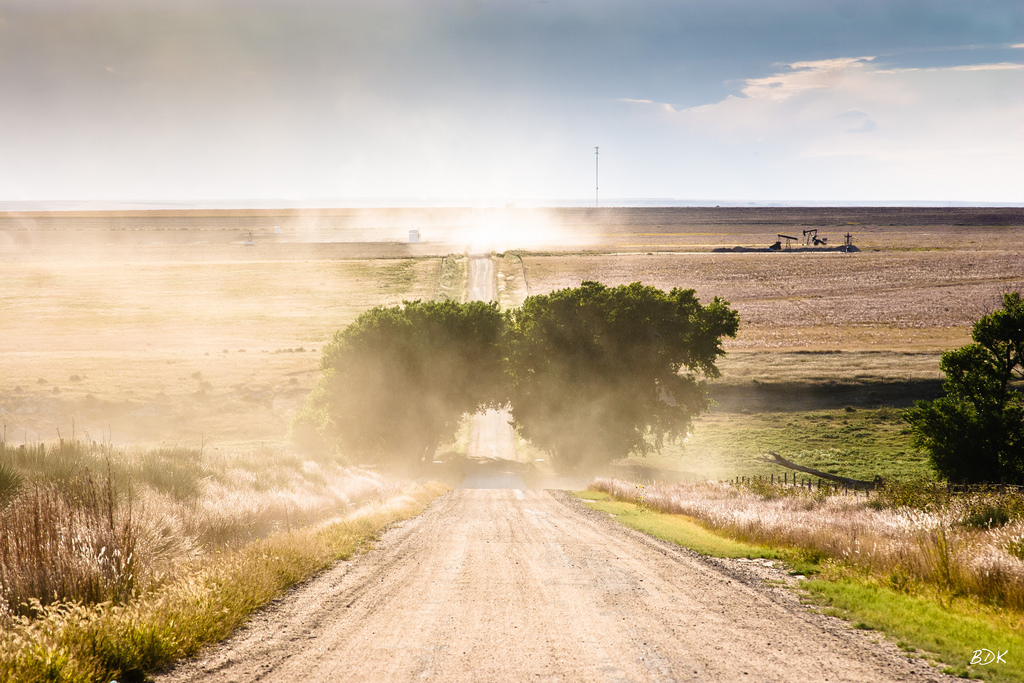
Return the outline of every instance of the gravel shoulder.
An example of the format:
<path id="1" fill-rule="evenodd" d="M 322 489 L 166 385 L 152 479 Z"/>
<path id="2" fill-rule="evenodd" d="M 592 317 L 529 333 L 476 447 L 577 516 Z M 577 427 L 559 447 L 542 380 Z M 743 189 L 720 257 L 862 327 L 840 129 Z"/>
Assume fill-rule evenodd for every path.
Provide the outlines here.
<path id="1" fill-rule="evenodd" d="M 780 579 L 785 573 L 760 563 L 706 558 L 618 525 L 606 515 L 591 511 L 563 491 L 461 488 L 444 495 L 421 516 L 390 528 L 373 551 L 341 564 L 274 603 L 228 641 L 157 679 L 165 683 L 193 681 L 690 681 L 949 681 L 922 661 L 907 659 L 891 644 L 870 642 L 873 636 L 805 608 L 791 590 L 765 580 Z"/>

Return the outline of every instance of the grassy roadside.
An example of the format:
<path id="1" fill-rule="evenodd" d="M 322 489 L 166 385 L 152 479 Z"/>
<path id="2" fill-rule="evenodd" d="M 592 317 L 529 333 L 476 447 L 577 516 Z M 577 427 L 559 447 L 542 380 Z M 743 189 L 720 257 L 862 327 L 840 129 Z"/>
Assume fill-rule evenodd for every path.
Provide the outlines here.
<path id="1" fill-rule="evenodd" d="M 234 551 L 225 551 L 192 572 L 180 572 L 181 578 L 125 606 L 106 604 L 90 607 L 74 604 L 42 608 L 42 617 L 33 620 L 21 619 L 0 635 L 0 681 L 83 683 L 137 680 L 230 635 L 248 616 L 288 589 L 339 561 L 366 550 L 388 524 L 415 516 L 445 490 L 440 484 L 410 486 L 403 494 L 325 526 L 278 534 Z"/>
<path id="2" fill-rule="evenodd" d="M 438 280 L 434 300 L 439 301 L 448 300 L 458 302 L 466 301 L 469 257 L 463 254 L 449 254 L 442 259 L 438 276 Z"/>
<path id="3" fill-rule="evenodd" d="M 682 515 L 671 515 L 649 510 L 636 504 L 613 499 L 605 492 L 585 491 L 574 494 L 585 501 L 587 507 L 609 514 L 619 522 L 634 529 L 691 549 L 699 553 L 718 557 L 783 559 L 780 552 L 767 547 L 737 541 L 711 532 L 689 517 Z"/>
<path id="4" fill-rule="evenodd" d="M 574 494 L 589 507 L 615 516 L 616 521 L 637 530 L 711 556 L 781 559 L 796 573 L 815 577 L 800 584 L 804 599 L 827 613 L 849 620 L 856 628 L 879 631 L 896 641 L 907 652 L 939 662 L 949 674 L 998 682 L 1024 681 L 1024 615 L 983 605 L 977 601 L 922 587 L 908 586 L 898 591 L 868 576 L 837 563 L 803 555 L 797 550 L 744 543 L 707 529 L 696 521 L 683 515 L 662 513 L 633 503 L 613 499 L 601 492 L 585 491 Z M 978 649 L 1002 654 L 1002 661 L 984 665 L 971 663 Z"/>
<path id="5" fill-rule="evenodd" d="M 685 471 L 699 478 L 730 479 L 736 476 L 782 476 L 788 470 L 757 459 L 760 452 L 775 451 L 801 465 L 848 477 L 871 480 L 877 475 L 898 480 L 935 477 L 925 454 L 913 447 L 908 426 L 902 419 L 902 410 L 887 407 L 851 408 L 768 411 L 751 413 L 717 410 L 699 417 L 686 443 L 666 443 L 660 451 L 643 456 L 631 456 L 631 461 L 640 465 Z"/>

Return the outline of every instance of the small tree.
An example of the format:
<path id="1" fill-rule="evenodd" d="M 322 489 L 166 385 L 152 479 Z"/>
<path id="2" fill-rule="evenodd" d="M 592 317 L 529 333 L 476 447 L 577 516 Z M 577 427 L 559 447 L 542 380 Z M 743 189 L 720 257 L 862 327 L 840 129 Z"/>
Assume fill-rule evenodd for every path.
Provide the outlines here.
<path id="1" fill-rule="evenodd" d="M 608 462 L 632 452 L 644 453 L 661 445 L 663 439 L 685 434 L 695 416 L 709 407 L 704 378 L 719 376 L 715 362 L 722 354 L 721 337 L 736 335 L 739 314 L 718 298 L 703 307 L 692 290 L 673 289 L 670 293 L 639 283 L 610 288 L 596 282 L 583 282 L 580 287 L 528 298 L 520 309 L 508 312 L 507 361 L 513 418 L 523 435 L 550 452 L 559 468 L 568 469 Z"/>
<path id="2" fill-rule="evenodd" d="M 1024 304 L 1019 293 L 1008 293 L 1003 296 L 1003 308 L 981 318 L 972 328 L 972 344 L 943 354 L 940 366 L 946 377 L 944 384 L 945 396 L 934 401 L 921 401 L 904 415 L 911 427 L 915 444 L 928 451 L 931 462 L 938 473 L 949 480 L 973 482 L 1007 480 L 1020 481 L 1024 475 L 1024 396 L 1013 383 L 1024 378 Z"/>
<path id="3" fill-rule="evenodd" d="M 301 441 L 313 437 L 336 447 L 358 462 L 398 461 L 412 464 L 432 457 L 438 443 L 452 436 L 463 414 L 475 412 L 481 405 L 502 404 L 501 340 L 504 320 L 495 303 L 422 302 L 416 301 L 389 308 L 378 307 L 365 312 L 324 347 L 321 360 L 322 377 L 307 400 L 307 406 L 293 424 L 293 432 Z"/>

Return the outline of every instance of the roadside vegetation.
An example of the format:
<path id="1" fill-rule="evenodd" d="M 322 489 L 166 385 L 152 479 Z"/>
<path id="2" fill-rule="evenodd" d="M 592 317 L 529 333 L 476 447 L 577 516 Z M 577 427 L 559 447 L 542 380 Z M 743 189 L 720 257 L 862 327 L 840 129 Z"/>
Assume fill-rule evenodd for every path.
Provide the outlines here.
<path id="1" fill-rule="evenodd" d="M 434 301 L 449 301 L 461 303 L 466 299 L 469 258 L 465 255 L 455 254 L 450 254 L 441 258 L 438 273 L 438 278 Z"/>
<path id="2" fill-rule="evenodd" d="M 956 495 L 944 485 L 920 481 L 888 485 L 870 497 L 838 494 L 826 488 L 814 491 L 756 480 L 744 485 L 708 482 L 671 485 L 640 485 L 622 480 L 598 479 L 590 487 L 612 498 L 624 511 L 605 510 L 629 526 L 714 556 L 782 558 L 798 573 L 815 578 L 804 586 L 812 600 L 853 621 L 858 627 L 883 629 L 909 649 L 932 653 L 959 675 L 967 673 L 995 680 L 1020 680 L 1024 667 L 1019 660 L 983 668 L 969 666 L 974 648 L 1021 651 L 1024 646 L 1024 499 L 1022 492 L 988 490 Z M 707 541 L 706 533 L 744 544 L 738 553 L 726 543 Z"/>
<path id="3" fill-rule="evenodd" d="M 362 546 L 391 519 L 410 514 L 440 490 L 397 483 L 371 471 L 349 467 L 336 457 L 306 458 L 272 447 L 212 456 L 203 450 L 177 447 L 130 451 L 103 444 L 65 439 L 56 443 L 13 445 L 0 440 L 0 680 L 107 681 L 152 670 L 226 635 L 249 613 L 295 583 Z"/>
<path id="4" fill-rule="evenodd" d="M 370 547 L 373 539 L 390 523 L 416 515 L 443 490 L 438 486 L 407 485 L 401 493 L 330 523 L 277 534 L 230 551 L 223 550 L 183 564 L 172 580 L 168 580 L 130 602 L 107 601 L 93 605 L 81 602 L 61 602 L 43 606 L 33 600 L 33 617 L 8 618 L 0 635 L 0 680 L 24 683 L 48 682 L 87 683 L 116 680 L 137 680 L 228 636 L 255 611 L 291 587 L 334 564 Z"/>

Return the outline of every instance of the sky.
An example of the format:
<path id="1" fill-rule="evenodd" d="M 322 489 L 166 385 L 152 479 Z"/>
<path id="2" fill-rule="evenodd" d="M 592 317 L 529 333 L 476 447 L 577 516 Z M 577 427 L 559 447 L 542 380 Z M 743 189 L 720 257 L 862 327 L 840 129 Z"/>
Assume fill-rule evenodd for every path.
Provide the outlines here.
<path id="1" fill-rule="evenodd" d="M 1024 3 L 1016 0 L 137 0 L 0 0 L 0 201 L 348 200 L 375 203 L 472 204 L 594 202 L 598 180 L 602 201 L 658 199 L 783 202 L 994 202 L 1024 204 Z"/>

